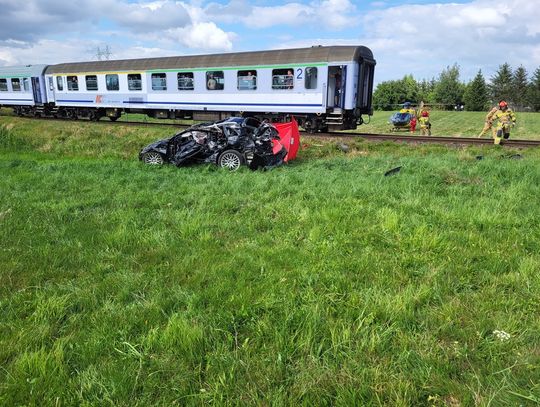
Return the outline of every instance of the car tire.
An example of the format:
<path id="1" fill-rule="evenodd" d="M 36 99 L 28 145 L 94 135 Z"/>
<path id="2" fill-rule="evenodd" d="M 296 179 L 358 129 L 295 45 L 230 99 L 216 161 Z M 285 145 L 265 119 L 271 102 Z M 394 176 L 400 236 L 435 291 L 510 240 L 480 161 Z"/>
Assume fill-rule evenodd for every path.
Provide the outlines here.
<path id="1" fill-rule="evenodd" d="M 151 152 L 147 152 L 142 155 L 142 160 L 145 164 L 150 165 L 162 165 L 164 164 L 164 160 L 163 156 L 159 153 L 158 152 L 150 151 Z"/>
<path id="2" fill-rule="evenodd" d="M 243 165 L 245 161 L 243 155 L 239 152 L 235 150 L 227 150 L 220 154 L 217 162 L 219 167 L 227 169 L 231 171 L 235 171 L 239 169 L 241 165 Z"/>

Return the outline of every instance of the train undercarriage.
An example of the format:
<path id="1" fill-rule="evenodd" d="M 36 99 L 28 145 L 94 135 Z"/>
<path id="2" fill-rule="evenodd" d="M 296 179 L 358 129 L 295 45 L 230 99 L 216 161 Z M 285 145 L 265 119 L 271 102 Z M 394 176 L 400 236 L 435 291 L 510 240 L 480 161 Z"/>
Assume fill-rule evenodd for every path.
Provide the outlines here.
<path id="1" fill-rule="evenodd" d="M 201 121 L 215 121 L 234 116 L 255 117 L 261 120 L 265 119 L 274 122 L 281 122 L 288 121 L 291 116 L 295 117 L 301 127 L 310 133 L 345 130 L 353 130 L 363 123 L 362 116 L 353 110 L 329 109 L 326 114 L 286 113 L 269 112 L 263 113 L 259 112 L 233 111 L 197 111 L 175 110 L 104 108 L 72 107 L 57 106 L 53 103 L 35 106 L 3 106 L 11 107 L 16 115 L 23 117 L 44 117 L 74 120 L 84 120 L 97 121 L 105 117 L 112 121 L 116 121 L 124 114 L 139 114 L 158 119 L 188 120 Z"/>

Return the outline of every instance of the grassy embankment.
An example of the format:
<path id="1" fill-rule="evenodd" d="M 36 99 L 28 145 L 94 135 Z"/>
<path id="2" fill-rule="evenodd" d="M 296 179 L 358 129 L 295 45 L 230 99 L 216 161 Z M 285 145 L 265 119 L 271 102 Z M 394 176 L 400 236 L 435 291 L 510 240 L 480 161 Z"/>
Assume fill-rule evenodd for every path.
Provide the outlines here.
<path id="1" fill-rule="evenodd" d="M 333 143 L 307 138 L 298 162 L 272 171 L 227 173 L 210 166 L 148 168 L 135 161 L 139 147 L 172 131 L 168 128 L 140 129 L 82 123 L 37 122 L 2 116 L 0 135 L 0 316 L 0 405 L 253 405 L 464 405 L 536 405 L 540 400 L 540 276 L 540 150 L 521 150 L 522 160 L 500 157 L 513 152 L 492 146 L 451 149 L 440 146 L 409 146 L 352 142 L 349 154 L 338 151 Z M 402 164 L 402 172 L 390 178 L 381 175 L 388 169 Z M 501 340 L 495 330 L 510 334 Z"/>

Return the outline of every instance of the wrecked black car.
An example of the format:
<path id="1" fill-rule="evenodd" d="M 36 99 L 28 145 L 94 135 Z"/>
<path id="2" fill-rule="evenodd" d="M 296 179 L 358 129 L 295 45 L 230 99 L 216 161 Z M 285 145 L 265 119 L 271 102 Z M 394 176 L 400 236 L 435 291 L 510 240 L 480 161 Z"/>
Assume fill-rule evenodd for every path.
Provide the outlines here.
<path id="1" fill-rule="evenodd" d="M 161 165 L 165 163 L 170 163 L 179 166 L 197 162 L 212 163 L 235 172 L 244 163 L 254 170 L 260 168 L 270 168 L 283 164 L 287 151 L 279 142 L 279 133 L 273 125 L 253 118 L 232 117 L 217 122 L 197 124 L 169 138 L 152 143 L 141 150 L 139 154 L 139 159 L 148 165 Z"/>

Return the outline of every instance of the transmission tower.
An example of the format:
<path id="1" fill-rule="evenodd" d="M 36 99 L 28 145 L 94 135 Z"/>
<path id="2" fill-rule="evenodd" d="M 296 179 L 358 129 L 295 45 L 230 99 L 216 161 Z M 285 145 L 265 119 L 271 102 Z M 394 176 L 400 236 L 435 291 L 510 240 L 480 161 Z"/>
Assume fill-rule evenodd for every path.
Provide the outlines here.
<path id="1" fill-rule="evenodd" d="M 109 60 L 112 54 L 110 47 L 107 44 L 104 49 L 102 49 L 98 46 L 96 50 L 96 55 L 95 53 L 96 58 L 100 61 L 105 60 Z"/>

